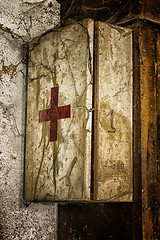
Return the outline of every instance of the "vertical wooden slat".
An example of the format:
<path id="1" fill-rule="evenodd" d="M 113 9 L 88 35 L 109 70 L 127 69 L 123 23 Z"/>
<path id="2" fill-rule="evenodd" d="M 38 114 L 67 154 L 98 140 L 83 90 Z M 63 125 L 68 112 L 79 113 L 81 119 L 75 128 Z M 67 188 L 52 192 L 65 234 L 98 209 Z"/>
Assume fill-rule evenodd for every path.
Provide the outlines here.
<path id="1" fill-rule="evenodd" d="M 133 73 L 133 174 L 134 178 L 133 185 L 133 201 L 134 199 L 133 208 L 133 239 L 142 239 L 142 233 L 141 228 L 142 230 L 141 217 L 141 153 L 140 148 L 141 144 L 140 139 L 141 141 L 141 133 L 140 112 L 140 65 L 139 52 L 140 54 L 139 48 L 138 33 L 138 29 L 134 27 L 133 32 L 133 56 L 134 60 Z"/>
<path id="2" fill-rule="evenodd" d="M 140 114 L 140 64 L 139 53 L 138 32 L 134 30 L 133 41 L 134 47 L 133 45 L 134 53 L 134 69 L 133 73 L 134 77 L 133 90 L 133 143 L 134 147 L 133 148 L 134 168 L 134 193 L 133 191 L 134 196 L 134 200 L 140 202 L 141 200 L 141 183 L 140 185 L 141 179 L 141 163 L 140 144 L 141 133 Z"/>
<path id="3" fill-rule="evenodd" d="M 157 169 L 157 190 L 158 198 L 157 200 L 160 204 L 160 29 L 157 33 L 157 39 L 156 50 L 157 66 L 157 70 L 156 68 L 157 74 L 156 72 L 157 78 L 157 147 L 158 153 L 157 164 L 158 162 Z M 157 223 L 157 228 L 159 227 L 160 230 L 160 217 L 159 217 Z M 158 210 L 157 212 L 158 216 L 160 216 L 160 206 L 158 206 Z"/>
<path id="4" fill-rule="evenodd" d="M 156 74 L 155 70 L 156 64 L 155 48 L 156 40 L 156 34 L 153 28 L 149 24 L 145 23 L 140 23 L 139 36 L 140 58 L 140 81 L 141 115 L 141 155 L 142 165 L 141 169 L 142 177 L 142 214 L 143 236 L 144 239 L 158 239 L 157 222 L 158 215 L 157 214 L 157 164 L 157 106 L 156 99 L 157 95 L 156 88 Z"/>

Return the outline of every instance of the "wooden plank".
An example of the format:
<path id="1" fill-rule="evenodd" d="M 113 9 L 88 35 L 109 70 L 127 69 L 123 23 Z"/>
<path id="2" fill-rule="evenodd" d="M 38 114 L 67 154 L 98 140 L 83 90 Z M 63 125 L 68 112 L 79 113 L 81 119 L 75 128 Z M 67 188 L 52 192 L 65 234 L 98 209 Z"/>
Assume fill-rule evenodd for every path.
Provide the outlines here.
<path id="1" fill-rule="evenodd" d="M 139 6 L 139 1 L 137 0 L 133 2 L 131 2 L 127 0 L 117 1 L 113 0 L 107 1 L 101 0 L 97 1 L 93 0 L 76 0 L 72 1 L 66 0 L 58 0 L 61 4 L 61 15 L 62 25 L 66 25 L 68 22 L 73 21 L 79 21 L 86 18 L 91 18 L 95 20 L 96 21 L 106 21 L 112 24 L 120 23 L 122 22 L 126 22 L 138 18 Z"/>
<path id="2" fill-rule="evenodd" d="M 133 36 L 134 42 L 133 40 L 134 58 L 134 64 L 133 69 L 134 67 L 133 76 L 133 144 L 133 149 L 134 169 L 134 190 L 133 195 L 134 193 L 134 200 L 137 202 L 141 202 L 141 154 L 140 148 L 141 144 L 141 131 L 140 112 L 140 60 L 139 55 L 140 57 L 139 43 L 139 39 L 138 30 L 134 28 Z"/>
<path id="3" fill-rule="evenodd" d="M 160 199 L 158 197 L 158 178 L 157 171 L 158 167 L 157 160 L 157 89 L 156 70 L 157 66 L 156 59 L 156 32 L 153 26 L 143 22 L 141 22 L 139 30 L 139 37 L 140 59 L 140 87 L 141 95 L 140 93 L 141 107 L 141 157 L 142 165 L 141 169 L 142 183 L 142 214 L 143 236 L 144 239 L 159 239 L 160 235 L 158 223 L 158 218 L 159 218 L 157 210 Z"/>
<path id="4" fill-rule="evenodd" d="M 142 221 L 141 217 L 142 207 L 141 202 L 142 198 L 141 185 L 141 132 L 140 111 L 140 60 L 139 55 L 140 57 L 139 40 L 139 35 L 137 27 L 133 29 L 133 52 L 134 56 L 133 57 L 134 61 L 133 72 L 133 175 L 134 173 L 133 182 L 133 197 L 134 201 L 133 206 L 133 239 L 137 239 L 138 240 L 142 239 Z"/>
<path id="5" fill-rule="evenodd" d="M 157 113 L 157 156 L 157 176 L 157 202 L 159 202 L 160 204 L 160 30 L 157 31 L 157 36 L 156 40 L 157 42 L 156 47 L 156 51 L 157 69 L 156 75 L 157 79 Z M 157 230 L 159 230 L 160 228 L 160 217 L 159 219 L 160 213 L 160 208 L 159 204 L 158 207 L 156 204 L 157 209 L 157 213 L 158 217 L 157 220 Z M 158 237 L 160 238 L 160 232 Z"/>
<path id="6" fill-rule="evenodd" d="M 95 173 L 95 199 L 99 200 L 114 201 L 132 201 L 132 187 L 133 181 L 132 170 L 133 172 L 132 163 L 132 63 L 132 37 L 131 30 L 114 26 L 101 22 L 96 23 L 97 38 L 96 42 L 97 50 L 96 48 L 97 54 L 96 58 L 97 64 L 97 69 L 95 89 L 95 151 L 94 155 L 95 161 L 95 168 L 97 168 L 97 173 Z"/>
<path id="7" fill-rule="evenodd" d="M 85 0 L 76 0 L 72 1 L 66 0 L 58 0 L 61 4 L 62 14 L 62 24 L 66 24 L 66 22 L 74 19 L 74 20 L 78 21 L 88 17 L 90 17 L 96 21 L 107 21 L 108 23 L 115 24 L 123 24 L 129 22 L 133 20 L 141 19 L 145 19 L 159 24 L 160 22 L 160 5 L 159 0 L 138 0 L 130 1 L 126 0 L 118 1 L 112 0 L 108 1 L 104 1 L 100 0 L 101 1 Z"/>
<path id="8" fill-rule="evenodd" d="M 26 147 L 25 172 L 25 198 L 27 201 L 40 200 L 82 200 L 90 198 L 90 180 L 91 158 L 91 140 L 92 100 L 92 75 L 93 33 L 94 25 L 93 21 L 88 19 L 80 23 L 73 24 L 53 32 L 48 33 L 36 39 L 29 43 L 28 87 L 27 114 Z M 65 107 L 62 106 L 68 106 L 66 111 L 64 112 Z M 53 120 L 54 116 L 59 120 Z M 54 133 L 52 137 L 51 134 L 53 129 Z M 52 118 L 49 114 L 53 114 Z M 53 98 L 53 103 L 52 101 L 51 94 Z"/>
<path id="9" fill-rule="evenodd" d="M 159 0 L 139 0 L 140 9 L 140 13 L 139 15 L 140 19 L 145 19 L 159 24 L 160 22 L 160 4 Z"/>
<path id="10" fill-rule="evenodd" d="M 105 240 L 112 239 L 117 240 L 115 239 L 131 240 L 133 239 L 132 234 L 132 203 L 88 203 L 84 204 L 72 204 L 58 205 L 58 240 L 76 240 L 78 239 L 83 240 Z"/>

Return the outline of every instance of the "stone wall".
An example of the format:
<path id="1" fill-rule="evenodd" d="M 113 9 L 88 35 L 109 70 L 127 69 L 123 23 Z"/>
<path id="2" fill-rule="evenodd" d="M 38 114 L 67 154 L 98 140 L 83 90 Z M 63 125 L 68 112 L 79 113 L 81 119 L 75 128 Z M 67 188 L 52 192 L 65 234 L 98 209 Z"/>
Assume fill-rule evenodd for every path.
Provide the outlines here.
<path id="1" fill-rule="evenodd" d="M 26 66 L 23 62 L 23 44 L 36 36 L 38 36 L 47 31 L 58 27 L 60 22 L 60 5 L 54 0 L 5 0 L 0 2 L 0 89 L 0 134 L 1 138 L 0 145 L 0 157 L 1 183 L 0 188 L 1 200 L 0 198 L 1 234 L 0 239 L 11 240 L 11 239 L 18 240 L 44 239 L 49 240 L 56 239 L 56 233 L 57 207 L 55 203 L 50 204 L 32 203 L 27 205 L 23 200 L 24 168 L 24 148 L 26 92 Z"/>

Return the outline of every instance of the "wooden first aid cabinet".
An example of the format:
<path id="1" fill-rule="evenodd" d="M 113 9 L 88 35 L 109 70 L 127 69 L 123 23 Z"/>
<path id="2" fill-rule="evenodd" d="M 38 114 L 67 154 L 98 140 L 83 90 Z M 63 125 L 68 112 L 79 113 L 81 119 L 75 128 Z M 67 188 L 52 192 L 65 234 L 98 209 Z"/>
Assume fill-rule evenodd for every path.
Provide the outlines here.
<path id="1" fill-rule="evenodd" d="M 103 22 L 95 22 L 89 18 L 79 23 L 75 23 L 45 34 L 29 42 L 28 61 L 27 98 L 26 142 L 25 163 L 25 197 L 26 201 L 36 201 L 49 200 L 62 201 L 66 200 L 73 201 L 95 200 L 104 201 L 132 201 L 133 189 L 132 184 L 133 180 L 132 153 L 132 52 L 132 34 L 131 30 L 125 28 L 113 26 Z"/>

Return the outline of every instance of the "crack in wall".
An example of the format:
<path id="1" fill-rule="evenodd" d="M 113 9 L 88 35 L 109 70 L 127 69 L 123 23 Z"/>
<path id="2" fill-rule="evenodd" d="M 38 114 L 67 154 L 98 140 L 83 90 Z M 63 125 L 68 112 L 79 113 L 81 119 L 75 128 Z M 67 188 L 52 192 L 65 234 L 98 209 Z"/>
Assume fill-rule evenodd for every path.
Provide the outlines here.
<path id="1" fill-rule="evenodd" d="M 32 6 L 34 7 L 28 10 L 30 10 L 36 8 L 40 6 L 47 1 L 45 0 L 43 0 L 35 2 L 31 1 L 32 2 L 26 1 L 24 1 L 22 0 L 22 5 L 27 5 Z"/>
<path id="2" fill-rule="evenodd" d="M 20 137 L 24 136 L 24 135 L 20 133 L 16 120 L 16 119 L 13 112 L 12 113 L 13 109 L 15 112 L 14 105 L 12 104 L 8 106 L 7 106 L 2 102 L 0 100 L 0 106 L 2 109 L 4 114 L 10 123 L 10 126 L 12 130 L 14 136 L 16 137 Z"/>
<path id="3" fill-rule="evenodd" d="M 21 39 L 24 43 L 24 41 L 23 37 L 15 32 L 10 28 L 6 26 L 3 26 L 5 25 L 0 23 L 0 29 L 4 32 L 9 33 L 13 39 Z"/>

